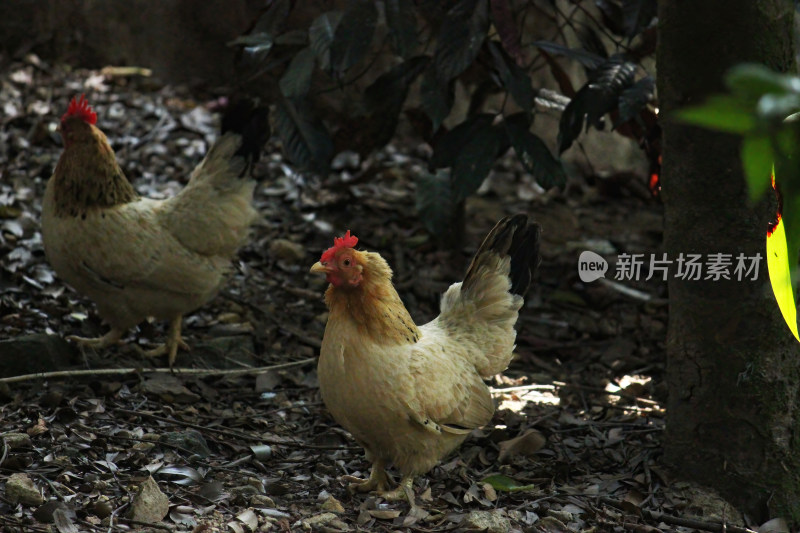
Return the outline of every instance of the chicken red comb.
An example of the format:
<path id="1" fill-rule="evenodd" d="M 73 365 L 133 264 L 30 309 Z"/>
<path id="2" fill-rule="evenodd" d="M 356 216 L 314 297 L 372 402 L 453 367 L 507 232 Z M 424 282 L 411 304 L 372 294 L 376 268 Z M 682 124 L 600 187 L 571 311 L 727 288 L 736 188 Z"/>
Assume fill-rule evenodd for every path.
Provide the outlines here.
<path id="1" fill-rule="evenodd" d="M 67 111 L 61 118 L 62 121 L 70 117 L 77 117 L 82 119 L 89 124 L 95 124 L 97 119 L 97 115 L 91 108 L 83 93 L 78 101 L 74 96 L 69 105 Z"/>
<path id="2" fill-rule="evenodd" d="M 320 260 L 323 264 L 332 260 L 338 250 L 346 248 L 353 248 L 358 242 L 358 238 L 350 234 L 350 230 L 348 230 L 343 237 L 334 237 L 334 245 L 323 253 Z"/>

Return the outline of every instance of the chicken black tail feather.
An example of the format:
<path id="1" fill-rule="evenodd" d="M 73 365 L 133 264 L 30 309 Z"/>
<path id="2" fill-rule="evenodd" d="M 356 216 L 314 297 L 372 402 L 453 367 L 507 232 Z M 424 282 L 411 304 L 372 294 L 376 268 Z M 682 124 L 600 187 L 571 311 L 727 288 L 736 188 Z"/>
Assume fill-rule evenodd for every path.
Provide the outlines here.
<path id="1" fill-rule="evenodd" d="M 253 99 L 245 98 L 233 100 L 228 105 L 223 113 L 221 124 L 221 132 L 224 134 L 228 132 L 239 133 L 242 137 L 242 143 L 235 154 L 246 158 L 248 170 L 257 162 L 265 144 L 271 134 L 269 122 L 269 111 L 267 107 L 259 105 Z"/>
<path id="2" fill-rule="evenodd" d="M 511 282 L 510 293 L 520 295 L 524 295 L 530 284 L 534 273 L 539 263 L 539 246 L 540 226 L 536 223 L 529 223 L 526 215 L 522 214 L 502 218 L 490 232 L 484 240 L 473 260 L 464 279 L 463 285 L 465 289 L 471 286 L 474 281 L 476 271 L 482 263 L 485 252 L 491 251 L 501 256 L 510 256 L 510 271 L 509 275 Z"/>

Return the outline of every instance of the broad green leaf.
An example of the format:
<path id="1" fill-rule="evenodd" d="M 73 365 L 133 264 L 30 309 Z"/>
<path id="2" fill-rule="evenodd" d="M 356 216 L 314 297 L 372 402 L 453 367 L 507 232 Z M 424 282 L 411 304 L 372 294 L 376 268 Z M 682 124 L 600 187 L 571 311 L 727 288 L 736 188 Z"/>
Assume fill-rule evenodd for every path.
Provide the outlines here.
<path id="1" fill-rule="evenodd" d="M 292 9 L 293 0 L 276 0 L 271 2 L 269 6 L 258 19 L 251 33 L 265 32 L 271 35 L 279 35 L 283 28 L 285 21 Z"/>
<path id="2" fill-rule="evenodd" d="M 274 124 L 275 130 L 282 143 L 283 148 L 288 157 L 295 165 L 321 172 L 326 170 L 332 157 L 334 149 L 333 144 L 325 126 L 312 112 L 304 101 L 293 101 L 286 99 L 281 99 L 276 104 L 274 114 Z"/>
<path id="3" fill-rule="evenodd" d="M 458 201 L 465 199 L 477 190 L 487 176 L 499 154 L 498 153 L 506 138 L 505 132 L 499 126 L 490 126 L 479 130 L 464 144 L 452 167 L 452 183 L 455 196 Z"/>
<path id="4" fill-rule="evenodd" d="M 754 135 L 745 136 L 742 146 L 741 153 L 742 163 L 746 179 L 751 200 L 755 201 L 763 196 L 763 195 L 770 187 L 770 172 L 774 159 L 771 140 L 768 136 Z"/>
<path id="5" fill-rule="evenodd" d="M 510 0 L 489 0 L 491 20 L 496 30 L 504 49 L 515 61 L 517 65 L 524 65 L 526 55 L 521 46 L 521 39 L 513 11 L 510 4 Z"/>
<path id="6" fill-rule="evenodd" d="M 274 43 L 271 35 L 265 32 L 259 32 L 238 37 L 228 43 L 228 46 L 243 46 L 246 53 L 259 56 L 265 56 L 271 49 Z"/>
<path id="7" fill-rule="evenodd" d="M 415 56 L 394 67 L 377 78 L 364 92 L 364 101 L 367 113 L 372 143 L 375 147 L 383 146 L 390 141 L 396 130 L 400 113 L 406 100 L 410 86 L 430 62 L 430 56 Z"/>
<path id="8" fill-rule="evenodd" d="M 337 28 L 341 20 L 343 15 L 341 11 L 329 11 L 318 16 L 312 23 L 309 28 L 309 43 L 310 47 L 315 53 L 321 69 L 324 71 L 328 71 L 330 67 L 330 48 Z"/>
<path id="9" fill-rule="evenodd" d="M 617 108 L 622 94 L 634 84 L 634 78 L 637 66 L 633 63 L 620 56 L 614 56 L 605 60 L 594 71 L 590 79 L 576 94 L 564 110 L 560 119 L 558 136 L 559 152 L 563 152 L 569 148 L 580 133 L 585 120 L 599 130 L 603 129 L 603 118 L 605 114 Z"/>
<path id="10" fill-rule="evenodd" d="M 408 58 L 414 52 L 417 47 L 417 21 L 416 14 L 413 2 L 406 0 L 385 0 L 385 14 L 388 28 L 389 27 L 392 45 L 397 54 L 404 58 Z"/>
<path id="11" fill-rule="evenodd" d="M 275 39 L 275 44 L 291 46 L 306 46 L 309 41 L 308 31 L 303 29 L 297 29 L 288 31 L 279 35 Z"/>
<path id="12" fill-rule="evenodd" d="M 493 59 L 494 66 L 498 74 L 503 87 L 507 90 L 517 104 L 527 113 L 531 113 L 535 94 L 531 82 L 531 80 L 526 71 L 517 65 L 514 60 L 502 47 L 499 42 L 489 41 L 487 44 Z"/>
<path id="13" fill-rule="evenodd" d="M 436 76 L 442 81 L 449 81 L 459 75 L 471 65 L 479 53 L 489 28 L 487 0 L 460 0 L 448 12 L 439 30 L 434 56 Z"/>
<path id="14" fill-rule="evenodd" d="M 331 69 L 340 75 L 359 62 L 366 56 L 372 41 L 378 17 L 377 9 L 373 0 L 351 0 L 349 7 L 344 11 L 342 18 L 335 31 L 333 40 L 330 46 L 330 55 Z"/>
<path id="15" fill-rule="evenodd" d="M 434 146 L 434 150 L 430 160 L 429 166 L 432 168 L 440 168 L 453 166 L 458 158 L 462 153 L 466 144 L 475 136 L 478 131 L 490 128 L 494 120 L 495 116 L 487 113 L 480 113 L 471 116 L 440 137 Z"/>
<path id="16" fill-rule="evenodd" d="M 449 114 L 454 102 L 454 88 L 452 82 L 441 80 L 438 75 L 434 66 L 429 66 L 423 75 L 420 86 L 420 92 L 421 108 L 430 119 L 432 124 L 432 129 L 434 133 L 439 129 L 442 123 Z"/>
<path id="17" fill-rule="evenodd" d="M 788 249 L 790 250 L 793 286 L 797 286 L 798 280 L 797 259 L 800 248 L 800 155 L 797 150 L 800 145 L 800 123 L 785 121 L 773 139 L 773 152 L 775 156 L 776 182 L 782 197 L 782 219 L 784 224 Z"/>
<path id="18" fill-rule="evenodd" d="M 533 41 L 531 45 L 544 50 L 554 55 L 564 56 L 577 61 L 587 68 L 592 69 L 596 68 L 606 61 L 604 57 L 582 49 L 573 49 L 560 44 L 548 41 Z"/>
<path id="19" fill-rule="evenodd" d="M 614 0 L 595 0 L 594 4 L 602 14 L 603 22 L 606 28 L 617 35 L 624 36 L 626 32 L 622 7 Z"/>
<path id="20" fill-rule="evenodd" d="M 282 94 L 288 98 L 303 98 L 308 94 L 311 84 L 312 76 L 315 63 L 315 56 L 314 52 L 309 46 L 296 53 L 280 80 L 279 85 Z"/>
<path id="21" fill-rule="evenodd" d="M 776 125 L 781 123 L 784 119 L 800 110 L 800 95 L 796 94 L 766 94 L 759 98 L 756 108 L 757 116 L 769 124 Z"/>
<path id="22" fill-rule="evenodd" d="M 456 202 L 451 186 L 449 170 L 443 169 L 434 174 L 426 173 L 418 177 L 416 187 L 416 207 L 421 220 L 431 234 L 440 238 L 449 230 L 454 217 Z"/>
<path id="23" fill-rule="evenodd" d="M 549 188 L 554 186 L 563 187 L 566 180 L 566 173 L 561 160 L 553 156 L 543 141 L 529 130 L 529 122 L 523 112 L 507 117 L 504 121 L 506 132 L 513 147 L 519 159 L 527 170 L 543 188 Z"/>
<path id="24" fill-rule="evenodd" d="M 496 491 L 507 492 L 517 492 L 534 490 L 538 489 L 535 484 L 522 484 L 510 477 L 500 474 L 496 474 L 494 475 L 490 475 L 480 481 L 483 483 L 487 483 L 493 487 Z"/>
<path id="25" fill-rule="evenodd" d="M 655 87 L 655 79 L 651 76 L 646 76 L 635 83 L 630 87 L 624 90 L 619 97 L 619 115 L 617 120 L 614 125 L 614 128 L 626 122 L 639 116 L 641 111 L 653 98 Z"/>
<path id="26" fill-rule="evenodd" d="M 603 129 L 602 117 L 607 113 L 617 108 L 622 94 L 634 85 L 635 74 L 637 69 L 637 65 L 621 56 L 617 55 L 611 57 L 596 69 L 583 89 L 587 92 L 585 102 L 586 118 L 589 123 L 599 130 Z"/>
<path id="27" fill-rule="evenodd" d="M 652 20 L 657 14 L 657 4 L 656 0 L 623 0 L 622 5 L 622 10 L 624 19 L 625 33 L 627 37 L 632 38 L 639 34 L 643 29 L 647 28 Z"/>
<path id="28" fill-rule="evenodd" d="M 409 59 L 395 66 L 377 78 L 370 86 L 365 89 L 364 96 L 365 104 L 370 111 L 388 107 L 396 110 L 395 114 L 399 114 L 411 84 L 423 71 L 432 59 L 428 56 L 420 55 Z"/>
<path id="29" fill-rule="evenodd" d="M 755 100 L 765 94 L 800 93 L 800 79 L 775 72 L 763 65 L 747 63 L 732 67 L 725 75 L 726 84 L 734 93 L 745 99 Z"/>
<path id="30" fill-rule="evenodd" d="M 568 149 L 576 138 L 580 135 L 586 114 L 585 104 L 587 92 L 582 87 L 570 101 L 565 108 L 559 120 L 559 129 L 557 139 L 560 154 Z"/>
<path id="31" fill-rule="evenodd" d="M 747 134 L 756 129 L 756 118 L 753 109 L 748 107 L 739 99 L 730 95 L 716 95 L 707 99 L 705 103 L 694 107 L 685 108 L 677 112 L 676 118 L 686 123 L 730 133 Z"/>

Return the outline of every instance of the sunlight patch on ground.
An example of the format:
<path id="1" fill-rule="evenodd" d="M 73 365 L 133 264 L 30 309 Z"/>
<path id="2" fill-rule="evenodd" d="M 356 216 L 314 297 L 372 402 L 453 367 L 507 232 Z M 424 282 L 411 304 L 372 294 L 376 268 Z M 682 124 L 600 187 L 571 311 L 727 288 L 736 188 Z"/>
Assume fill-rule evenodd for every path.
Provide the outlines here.
<path id="1" fill-rule="evenodd" d="M 491 388 L 492 395 L 501 398 L 497 410 L 507 409 L 513 412 L 522 412 L 528 403 L 545 404 L 557 405 L 560 400 L 556 392 L 556 386 L 548 384 L 536 384 L 534 385 L 519 386 L 504 388 Z"/>

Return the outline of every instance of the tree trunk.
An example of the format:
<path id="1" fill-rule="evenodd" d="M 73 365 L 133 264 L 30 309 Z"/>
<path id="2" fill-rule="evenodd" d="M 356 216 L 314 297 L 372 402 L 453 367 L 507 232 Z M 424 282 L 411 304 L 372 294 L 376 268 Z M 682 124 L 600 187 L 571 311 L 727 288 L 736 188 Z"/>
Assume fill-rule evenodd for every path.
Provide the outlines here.
<path id="1" fill-rule="evenodd" d="M 667 343 L 669 396 L 664 460 L 685 476 L 714 488 L 756 521 L 777 515 L 800 525 L 800 346 L 784 323 L 771 290 L 766 266 L 765 233 L 776 206 L 750 205 L 739 156 L 740 138 L 682 124 L 670 119 L 671 112 L 723 91 L 723 72 L 740 62 L 759 62 L 784 72 L 795 72 L 793 45 L 793 6 L 788 0 L 726 0 L 708 1 L 670 0 L 659 2 L 658 92 L 664 133 L 662 191 L 665 208 L 665 249 L 673 261 L 683 252 L 704 254 L 721 253 L 750 256 L 762 254 L 756 281 L 679 280 L 674 270 L 669 280 L 670 318 Z"/>

